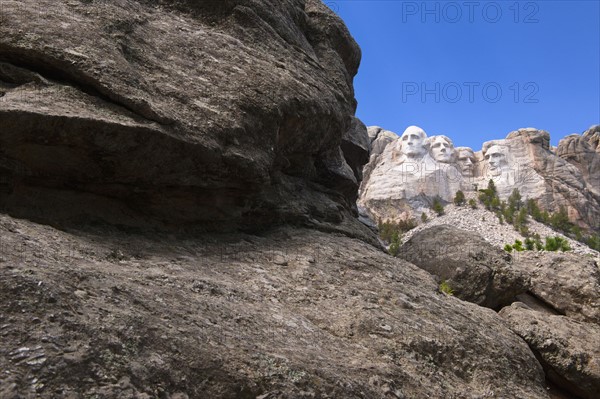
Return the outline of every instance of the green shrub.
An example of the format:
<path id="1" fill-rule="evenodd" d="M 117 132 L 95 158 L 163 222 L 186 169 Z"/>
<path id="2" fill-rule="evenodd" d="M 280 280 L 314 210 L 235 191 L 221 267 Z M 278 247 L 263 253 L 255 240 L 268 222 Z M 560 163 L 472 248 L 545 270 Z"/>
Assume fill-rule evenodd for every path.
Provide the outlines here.
<path id="1" fill-rule="evenodd" d="M 591 235 L 586 239 L 586 243 L 589 247 L 598 251 L 600 251 L 600 236 L 598 235 Z"/>
<path id="2" fill-rule="evenodd" d="M 498 197 L 497 192 L 494 181 L 490 178 L 487 188 L 480 190 L 479 199 L 482 203 L 488 210 L 497 209 L 500 205 L 500 201 Z"/>
<path id="3" fill-rule="evenodd" d="M 500 201 L 499 196 L 498 198 L 497 196 L 493 198 L 491 202 L 490 207 L 492 210 L 496 210 L 500 209 L 501 202 Z"/>
<path id="4" fill-rule="evenodd" d="M 521 208 L 518 213 L 514 221 L 514 225 L 516 230 L 520 230 L 520 229 L 528 224 L 527 213 L 527 212 L 526 208 Z"/>
<path id="5" fill-rule="evenodd" d="M 526 207 L 528 214 L 532 216 L 534 220 L 538 221 L 539 222 L 543 222 L 542 212 L 534 199 L 529 199 L 526 204 Z"/>
<path id="6" fill-rule="evenodd" d="M 504 250 L 507 252 L 511 252 L 513 251 L 513 247 L 509 244 L 507 244 L 504 246 Z"/>
<path id="7" fill-rule="evenodd" d="M 400 243 L 398 242 L 392 242 L 392 244 L 390 246 L 388 251 L 390 255 L 391 255 L 395 257 L 397 256 L 400 248 Z"/>
<path id="8" fill-rule="evenodd" d="M 451 287 L 447 281 L 443 280 L 440 284 L 439 288 L 440 292 L 444 293 L 448 295 L 454 295 L 454 291 Z"/>
<path id="9" fill-rule="evenodd" d="M 558 236 L 554 237 L 546 237 L 545 242 L 545 250 L 548 251 L 559 251 L 565 252 L 571 250 L 571 249 L 566 239 L 562 239 L 564 238 Z"/>
<path id="10" fill-rule="evenodd" d="M 427 222 L 428 218 L 426 213 L 424 211 L 421 215 L 421 219 L 423 223 Z"/>
<path id="11" fill-rule="evenodd" d="M 525 248 L 530 251 L 534 250 L 535 246 L 535 242 L 532 238 L 528 237 L 525 240 Z"/>
<path id="12" fill-rule="evenodd" d="M 390 222 L 383 222 L 379 221 L 378 225 L 379 233 L 380 238 L 384 241 L 388 243 L 392 242 L 394 234 L 398 234 L 400 236 L 404 233 L 411 230 L 417 226 L 417 222 L 413 219 L 407 219 L 396 223 Z"/>
<path id="13" fill-rule="evenodd" d="M 525 248 L 523 248 L 523 244 L 522 241 L 518 240 L 515 240 L 515 243 L 513 245 L 514 250 L 518 251 L 516 252 L 521 252 L 525 250 Z"/>
<path id="14" fill-rule="evenodd" d="M 569 221 L 568 214 L 565 208 L 561 206 L 559 209 L 559 211 L 551 215 L 549 221 L 551 226 L 557 230 L 564 232 L 570 232 L 574 225 Z"/>
<path id="15" fill-rule="evenodd" d="M 468 202 L 469 206 L 473 209 L 477 209 L 478 208 L 477 205 L 476 201 L 474 199 L 470 199 Z"/>
<path id="16" fill-rule="evenodd" d="M 402 232 L 400 228 L 400 224 L 387 222 L 383 223 L 379 222 L 379 235 L 383 241 L 390 243 L 390 246 L 388 250 L 389 254 L 393 256 L 397 256 L 400 249 L 400 243 L 402 236 Z"/>
<path id="17" fill-rule="evenodd" d="M 522 201 L 521 200 L 522 198 L 520 193 L 518 189 L 516 187 L 511 194 L 508 200 L 508 206 L 514 214 L 515 211 L 519 211 L 523 205 Z"/>

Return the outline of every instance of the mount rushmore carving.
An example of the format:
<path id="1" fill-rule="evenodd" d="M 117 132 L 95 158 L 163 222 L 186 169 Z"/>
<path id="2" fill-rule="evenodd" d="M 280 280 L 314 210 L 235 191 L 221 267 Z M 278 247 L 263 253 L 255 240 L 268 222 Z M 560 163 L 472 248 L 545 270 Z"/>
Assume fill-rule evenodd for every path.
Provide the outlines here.
<path id="1" fill-rule="evenodd" d="M 598 230 L 600 226 L 600 153 L 597 141 L 600 129 L 593 127 L 582 135 L 571 135 L 562 140 L 557 148 L 550 147 L 550 133 L 531 128 L 514 131 L 504 139 L 485 142 L 479 152 L 467 147 L 456 147 L 449 137 L 442 135 L 429 136 L 420 127 L 410 126 L 399 136 L 378 127 L 370 127 L 371 151 L 370 160 L 363 171 L 364 177 L 360 190 L 359 204 L 374 220 L 400 220 L 418 215 L 430 206 L 435 197 L 450 203 L 458 190 L 469 194 L 486 187 L 490 179 L 494 181 L 501 199 L 507 199 L 515 188 L 519 189 L 524 199 L 535 198 L 541 207 L 551 212 L 557 210 L 562 206 L 566 208 L 572 221 L 583 227 Z"/>

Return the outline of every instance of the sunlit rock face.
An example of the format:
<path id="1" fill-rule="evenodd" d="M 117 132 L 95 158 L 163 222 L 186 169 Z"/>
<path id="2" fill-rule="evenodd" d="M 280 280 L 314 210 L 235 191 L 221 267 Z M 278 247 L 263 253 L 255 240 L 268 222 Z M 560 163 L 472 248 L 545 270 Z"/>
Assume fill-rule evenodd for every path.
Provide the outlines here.
<path id="1" fill-rule="evenodd" d="M 432 204 L 433 198 L 438 197 L 443 201 L 451 202 L 458 190 L 472 194 L 487 186 L 489 180 L 493 180 L 497 188 L 500 198 L 506 200 L 514 189 L 518 189 L 524 199 L 535 198 L 543 210 L 556 211 L 562 206 L 566 208 L 572 221 L 584 228 L 600 229 L 600 126 L 592 127 L 582 135 L 572 135 L 562 139 L 557 148 L 551 148 L 549 132 L 530 128 L 521 129 L 512 132 L 504 139 L 494 140 L 483 143 L 480 152 L 467 147 L 455 147 L 450 137 L 440 135 L 430 136 L 421 128 L 411 125 L 402 135 L 387 141 L 376 157 L 372 157 L 366 167 L 370 172 L 361 185 L 359 203 L 374 220 L 398 220 L 417 216 Z"/>

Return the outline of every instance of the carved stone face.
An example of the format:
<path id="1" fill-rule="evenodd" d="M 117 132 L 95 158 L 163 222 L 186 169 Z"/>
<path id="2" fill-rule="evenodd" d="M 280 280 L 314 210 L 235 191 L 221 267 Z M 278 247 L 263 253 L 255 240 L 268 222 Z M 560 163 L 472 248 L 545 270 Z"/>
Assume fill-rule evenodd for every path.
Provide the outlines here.
<path id="1" fill-rule="evenodd" d="M 430 145 L 432 157 L 438 162 L 447 163 L 451 162 L 454 154 L 454 148 L 452 143 L 446 138 L 442 136 L 438 136 L 433 138 Z"/>
<path id="2" fill-rule="evenodd" d="M 487 162 L 490 173 L 494 176 L 500 175 L 505 168 L 508 164 L 507 155 L 504 147 L 494 145 L 489 148 L 485 154 L 485 159 Z"/>
<path id="3" fill-rule="evenodd" d="M 400 139 L 400 146 L 402 154 L 406 155 L 410 158 L 417 158 L 423 156 L 426 152 L 426 148 L 424 147 L 424 143 L 426 136 L 425 132 L 421 129 L 415 126 L 411 126 L 405 130 Z"/>
<path id="4" fill-rule="evenodd" d="M 459 169 L 462 175 L 467 176 L 472 176 L 474 171 L 474 160 L 475 158 L 473 152 L 467 149 L 460 149 L 458 153 L 457 161 Z"/>

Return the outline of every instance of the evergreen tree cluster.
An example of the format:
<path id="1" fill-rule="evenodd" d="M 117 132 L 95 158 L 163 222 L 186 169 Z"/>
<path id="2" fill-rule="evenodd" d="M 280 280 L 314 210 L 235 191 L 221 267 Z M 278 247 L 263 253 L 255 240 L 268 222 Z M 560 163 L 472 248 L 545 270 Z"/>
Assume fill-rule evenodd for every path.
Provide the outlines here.
<path id="1" fill-rule="evenodd" d="M 393 256 L 397 256 L 400 248 L 401 236 L 408 231 L 411 230 L 417 226 L 417 222 L 413 219 L 407 219 L 396 223 L 385 221 L 387 222 L 378 221 L 379 235 L 382 240 L 390 245 L 388 251 Z"/>
<path id="2" fill-rule="evenodd" d="M 493 179 L 489 180 L 487 188 L 480 190 L 479 199 L 486 209 L 495 212 L 501 224 L 505 223 L 514 225 L 515 230 L 519 231 L 522 235 L 527 237 L 529 235 L 528 222 L 528 212 L 522 200 L 522 196 L 517 188 L 514 189 L 507 201 L 501 201 L 499 197 Z"/>

